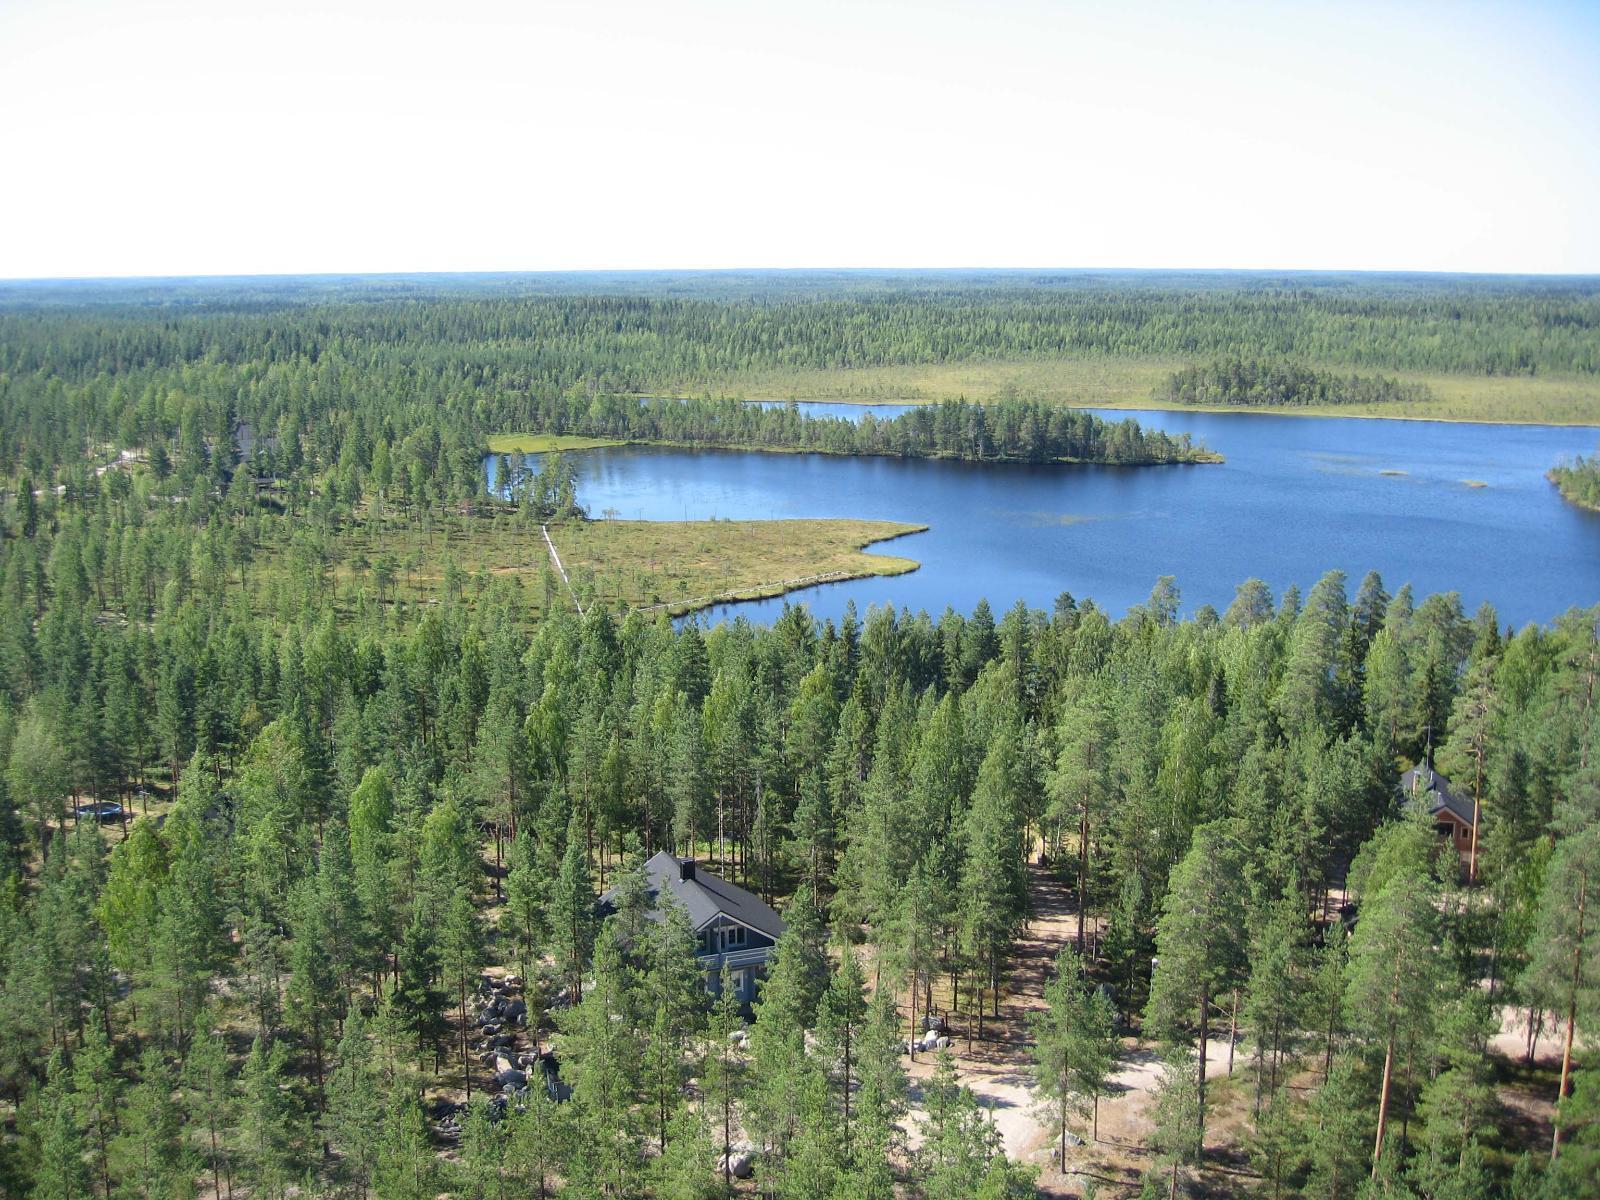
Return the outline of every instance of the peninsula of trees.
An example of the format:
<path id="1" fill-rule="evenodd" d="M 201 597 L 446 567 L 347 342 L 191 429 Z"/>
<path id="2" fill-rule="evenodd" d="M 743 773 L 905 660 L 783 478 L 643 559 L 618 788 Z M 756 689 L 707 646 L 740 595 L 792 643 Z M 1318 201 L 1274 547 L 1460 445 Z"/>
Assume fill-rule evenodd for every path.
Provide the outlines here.
<path id="1" fill-rule="evenodd" d="M 804 415 L 794 406 L 762 406 L 731 400 L 640 399 L 615 395 L 590 397 L 569 395 L 550 398 L 535 415 L 540 428 L 563 434 L 618 441 L 726 448 L 787 450 L 915 458 L 945 458 L 979 462 L 1076 462 L 1130 465 L 1221 461 L 1218 455 L 1193 443 L 1190 435 L 1143 429 L 1133 420 L 1107 421 L 1087 412 L 1010 396 L 988 406 L 953 400 L 923 406 L 882 421 L 867 413 L 860 421 Z"/>
<path id="2" fill-rule="evenodd" d="M 1579 506 L 1600 511 L 1600 458 L 1578 456 L 1572 461 L 1558 464 L 1549 471 L 1548 476 L 1557 487 L 1564 498 Z"/>

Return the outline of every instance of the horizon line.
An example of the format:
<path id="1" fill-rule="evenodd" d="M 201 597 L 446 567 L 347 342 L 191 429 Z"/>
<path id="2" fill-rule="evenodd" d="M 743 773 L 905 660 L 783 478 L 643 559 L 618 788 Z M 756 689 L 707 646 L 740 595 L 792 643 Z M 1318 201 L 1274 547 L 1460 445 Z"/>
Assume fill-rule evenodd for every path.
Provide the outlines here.
<path id="1" fill-rule="evenodd" d="M 1419 276 L 1450 278 L 1574 280 L 1600 279 L 1600 270 L 1548 271 L 1495 271 L 1464 268 L 1360 267 L 1096 266 L 987 266 L 983 265 L 921 266 L 772 266 L 748 265 L 708 267 L 619 267 L 485 268 L 196 272 L 71 275 L 0 276 L 0 286 L 254 281 L 267 280 L 405 279 L 423 278 L 654 275 L 958 274 L 1174 274 L 1336 276 L 1340 275 Z"/>

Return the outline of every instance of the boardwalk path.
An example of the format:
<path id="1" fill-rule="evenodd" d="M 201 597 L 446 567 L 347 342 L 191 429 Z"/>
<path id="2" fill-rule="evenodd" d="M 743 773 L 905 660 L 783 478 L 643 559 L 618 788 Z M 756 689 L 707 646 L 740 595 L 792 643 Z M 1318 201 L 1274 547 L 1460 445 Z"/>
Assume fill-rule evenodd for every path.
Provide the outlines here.
<path id="1" fill-rule="evenodd" d="M 548 548 L 550 557 L 557 571 L 566 587 L 580 617 L 585 615 L 583 607 L 578 599 L 556 548 L 549 534 L 547 525 L 541 523 L 541 532 Z"/>

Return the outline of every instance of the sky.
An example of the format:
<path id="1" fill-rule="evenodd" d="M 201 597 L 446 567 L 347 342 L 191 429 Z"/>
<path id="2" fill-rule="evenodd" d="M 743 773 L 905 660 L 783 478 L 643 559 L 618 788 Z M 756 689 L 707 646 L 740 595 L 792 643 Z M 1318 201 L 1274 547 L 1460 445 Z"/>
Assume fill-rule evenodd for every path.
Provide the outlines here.
<path id="1" fill-rule="evenodd" d="M 0 278 L 149 275 L 792 267 L 1268 268 L 1600 273 L 1600 3 L 1157 2 L 801 0 L 381 0 L 0 0 Z"/>

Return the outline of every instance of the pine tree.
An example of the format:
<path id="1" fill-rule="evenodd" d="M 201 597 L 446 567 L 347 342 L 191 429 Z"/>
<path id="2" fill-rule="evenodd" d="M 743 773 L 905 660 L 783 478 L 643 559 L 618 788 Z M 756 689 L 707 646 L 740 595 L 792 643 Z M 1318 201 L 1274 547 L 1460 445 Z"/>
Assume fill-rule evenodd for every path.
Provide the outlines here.
<path id="1" fill-rule="evenodd" d="M 187 1200 L 195 1194 L 194 1160 L 184 1135 L 184 1114 L 174 1099 L 176 1079 L 157 1048 L 148 1047 L 141 1056 L 139 1078 L 129 1090 L 123 1113 L 122 1132 L 112 1148 L 120 1182 L 119 1194 L 139 1200 Z"/>
<path id="2" fill-rule="evenodd" d="M 569 1175 L 566 1164 L 572 1152 L 571 1106 L 554 1102 L 542 1087 L 534 1086 L 523 1098 L 520 1104 L 511 1106 L 504 1117 L 510 1128 L 509 1162 L 522 1194 L 544 1200 L 554 1192 L 556 1177 Z"/>
<path id="3" fill-rule="evenodd" d="M 471 1067 L 467 1002 L 471 982 L 483 959 L 484 951 L 482 931 L 470 894 L 464 890 L 457 892 L 449 903 L 440 940 L 442 965 L 445 977 L 449 979 L 456 994 L 460 1052 L 467 1103 L 471 1100 Z"/>
<path id="4" fill-rule="evenodd" d="M 1099 694 L 1091 693 L 1081 697 L 1065 708 L 1056 730 L 1058 750 L 1055 770 L 1050 779 L 1053 817 L 1058 825 L 1072 819 L 1077 826 L 1077 947 L 1080 954 L 1086 953 L 1085 928 L 1091 870 L 1091 846 L 1110 791 L 1110 769 L 1111 715 Z"/>
<path id="5" fill-rule="evenodd" d="M 1194 1131 L 1203 1119 L 1196 1081 L 1196 1055 L 1185 1046 L 1171 1046 L 1163 1060 L 1163 1072 L 1156 1091 L 1152 1117 L 1153 1125 L 1148 1142 L 1155 1161 L 1147 1182 L 1163 1174 L 1167 1176 L 1169 1197 L 1176 1197 L 1179 1189 L 1180 1173 L 1185 1166 L 1198 1166 L 1201 1160 L 1200 1146 L 1195 1139 Z"/>
<path id="6" fill-rule="evenodd" d="M 743 1030 L 744 1025 L 730 969 L 724 964 L 719 981 L 719 986 L 708 1028 L 710 1051 L 706 1057 L 705 1088 L 718 1143 L 725 1184 L 731 1182 L 727 1164 L 732 1151 L 732 1137 L 745 1071 L 743 1055 L 735 1043 L 735 1034 Z"/>
<path id="7" fill-rule="evenodd" d="M 983 964 L 983 976 L 998 1014 L 998 994 L 1002 959 L 1014 934 L 1020 915 L 1020 889 L 1021 817 L 1010 775 L 1013 759 L 1009 745 L 1003 740 L 986 755 L 965 823 L 965 846 L 958 892 L 962 952 L 972 961 Z M 977 1007 L 980 1023 L 983 997 L 980 990 Z"/>
<path id="8" fill-rule="evenodd" d="M 336 1176 L 353 1188 L 358 1200 L 365 1200 L 376 1166 L 376 1157 L 385 1110 L 385 1100 L 373 1053 L 366 1020 L 359 1006 L 351 1011 L 337 1050 L 337 1064 L 332 1075 L 329 1101 L 321 1123 L 325 1141 L 337 1154 Z"/>
<path id="9" fill-rule="evenodd" d="M 301 1165 L 299 1120 L 293 1098 L 287 1091 L 287 1052 L 282 1042 L 267 1043 L 258 1034 L 240 1076 L 240 1127 L 246 1131 L 245 1172 L 255 1188 L 254 1195 L 273 1200 L 282 1200 L 290 1184 L 299 1179 Z"/>
<path id="10" fill-rule="evenodd" d="M 1293 894 L 1275 902 L 1252 922 L 1250 941 L 1250 974 L 1244 991 L 1243 1014 L 1254 1047 L 1255 1073 L 1255 1113 L 1261 1112 L 1263 1092 L 1269 1105 L 1276 1099 L 1285 1060 L 1293 1053 L 1311 1013 L 1312 965 L 1306 950 L 1310 932 L 1304 902 Z"/>
<path id="11" fill-rule="evenodd" d="M 486 1100 L 473 1104 L 469 1103 L 463 1127 L 461 1162 L 467 1196 L 475 1200 L 508 1200 L 511 1183 L 511 1130 L 508 1123 L 492 1114 Z"/>
<path id="12" fill-rule="evenodd" d="M 626 963 L 612 926 L 603 926 L 595 945 L 593 986 L 577 1006 L 564 1012 L 561 1023 L 563 1063 L 570 1063 L 577 1134 L 572 1163 L 573 1181 L 584 1188 L 620 1196 L 634 1193 L 638 1168 L 636 1110 L 639 1094 L 638 1049 L 632 1034 L 635 1017 Z"/>
<path id="13" fill-rule="evenodd" d="M 111 1189 L 111 1146 L 117 1135 L 121 1081 L 116 1070 L 113 1048 L 107 1035 L 101 1013 L 97 1010 L 90 1013 L 82 1043 L 75 1056 L 72 1074 L 73 1100 L 77 1110 L 76 1121 L 87 1144 L 102 1195 L 109 1196 Z"/>
<path id="14" fill-rule="evenodd" d="M 304 879 L 297 885 L 290 907 L 294 915 L 294 933 L 289 946 L 289 977 L 285 992 L 287 1017 L 312 1057 L 317 1115 L 325 1109 L 326 1056 L 341 997 L 339 983 L 328 948 L 329 938 L 322 898 L 312 879 Z"/>
<path id="15" fill-rule="evenodd" d="M 413 912 L 398 953 L 397 983 L 393 993 L 393 1004 L 415 1039 L 419 1061 L 431 1047 L 437 1068 L 440 1040 L 448 1029 L 442 1015 L 447 996 L 435 985 L 438 977 L 438 951 L 434 929 L 428 925 L 420 909 Z"/>
<path id="16" fill-rule="evenodd" d="M 34 1139 L 38 1147 L 32 1195 L 40 1200 L 87 1200 L 92 1194 L 89 1171 L 85 1159 L 86 1143 L 78 1118 L 78 1107 L 59 1048 L 52 1055 L 47 1067 L 45 1083 L 32 1107 Z"/>
<path id="17" fill-rule="evenodd" d="M 229 1076 L 226 1046 L 221 1036 L 212 1029 L 208 1013 L 202 1013 L 196 1024 L 196 1031 L 183 1067 L 182 1080 L 182 1103 L 188 1122 L 203 1132 L 203 1150 L 212 1179 L 214 1196 L 232 1197 L 232 1160 L 230 1152 L 230 1139 L 236 1106 L 234 1082 Z"/>
<path id="18" fill-rule="evenodd" d="M 550 901 L 549 912 L 552 951 L 574 1005 L 581 1001 L 583 972 L 594 944 L 594 895 L 585 848 L 584 832 L 578 814 L 574 810 L 568 825 L 566 846 Z"/>
<path id="19" fill-rule="evenodd" d="M 1559 1155 L 1564 1128 L 1560 1106 L 1569 1092 L 1573 1071 L 1573 1053 L 1580 1016 L 1600 1009 L 1594 998 L 1600 985 L 1594 965 L 1600 954 L 1600 848 L 1600 820 L 1586 825 L 1558 843 L 1550 863 L 1541 899 L 1528 983 L 1562 1022 L 1563 1056 L 1557 1095 L 1558 1115 L 1551 1150 L 1552 1160 Z"/>
<path id="20" fill-rule="evenodd" d="M 430 1142 L 425 1118 L 418 1097 L 408 1088 L 392 1096 L 385 1107 L 385 1118 L 378 1144 L 372 1183 L 373 1195 L 384 1200 L 435 1200 L 441 1190 L 442 1174 L 439 1161 Z"/>
<path id="21" fill-rule="evenodd" d="M 1353 1200 L 1369 1174 L 1372 1125 L 1366 1118 L 1365 1104 L 1366 1090 L 1361 1084 L 1353 1061 L 1341 1058 L 1335 1062 L 1326 1080 L 1313 1096 L 1307 1115 L 1307 1135 L 1304 1141 L 1309 1156 L 1309 1171 L 1304 1194 L 1316 1200 Z"/>
<path id="22" fill-rule="evenodd" d="M 1171 1040 L 1192 1016 L 1196 1030 L 1195 1157 L 1202 1155 L 1206 1113 L 1206 1068 L 1212 1003 L 1237 983 L 1242 972 L 1244 895 L 1240 846 L 1229 823 L 1217 822 L 1196 828 L 1189 851 L 1172 872 L 1156 939 L 1158 957 L 1148 1009 L 1152 1025 Z"/>
<path id="23" fill-rule="evenodd" d="M 1033 1074 L 1058 1130 L 1058 1162 L 1065 1171 L 1069 1116 L 1092 1109 L 1095 1115 L 1092 1136 L 1098 1141 L 1098 1101 L 1112 1074 L 1117 1048 L 1114 1013 L 1107 997 L 1084 977 L 1082 960 L 1070 947 L 1064 947 L 1056 959 L 1055 976 L 1044 990 L 1045 1007 L 1030 1014 L 1028 1026 L 1033 1037 Z"/>
<path id="24" fill-rule="evenodd" d="M 522 977 L 530 981 L 533 967 L 548 935 L 546 916 L 546 881 L 542 873 L 534 838 L 525 823 L 512 841 L 505 888 L 506 900 L 502 918 L 502 930 L 509 935 Z"/>
<path id="25" fill-rule="evenodd" d="M 1349 1021 L 1375 1055 L 1381 1051 L 1382 1065 L 1377 1124 L 1372 1156 L 1372 1174 L 1375 1179 L 1383 1162 L 1395 1070 L 1398 1060 L 1413 1053 L 1429 1036 L 1438 989 L 1437 916 L 1431 883 L 1411 865 L 1402 862 L 1376 891 L 1363 894 L 1361 917 L 1351 941 L 1346 990 L 1346 1011 Z"/>
<path id="26" fill-rule="evenodd" d="M 717 1155 L 705 1114 L 685 1105 L 680 1107 L 673 1116 L 665 1140 L 666 1149 L 656 1161 L 652 1194 L 657 1200 L 713 1200 L 724 1193 L 717 1177 Z"/>
<path id="27" fill-rule="evenodd" d="M 859 1073 L 858 1065 L 869 1009 L 866 993 L 866 980 L 854 948 L 846 940 L 838 948 L 839 965 L 833 974 L 819 1006 L 817 1032 L 821 1052 L 830 1077 L 836 1082 L 841 1120 L 839 1140 L 846 1157 L 853 1153 L 851 1130 L 851 1104 Z"/>

